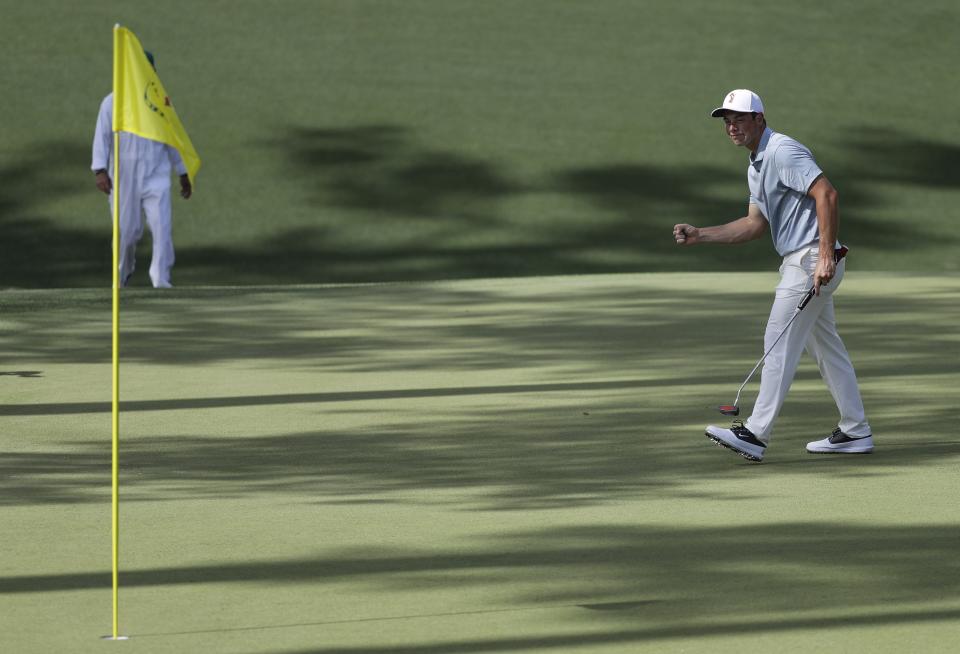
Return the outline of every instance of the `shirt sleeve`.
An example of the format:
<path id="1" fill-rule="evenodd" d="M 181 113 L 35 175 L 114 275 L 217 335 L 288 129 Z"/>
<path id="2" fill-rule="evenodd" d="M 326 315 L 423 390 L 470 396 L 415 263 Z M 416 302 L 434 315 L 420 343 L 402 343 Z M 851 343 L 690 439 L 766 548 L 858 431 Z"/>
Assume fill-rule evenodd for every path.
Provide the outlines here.
<path id="1" fill-rule="evenodd" d="M 91 170 L 109 169 L 109 163 L 113 145 L 112 118 L 112 97 L 108 96 L 102 101 L 97 119 L 92 149 L 92 157 Z"/>
<path id="2" fill-rule="evenodd" d="M 780 181 L 786 186 L 798 192 L 805 194 L 811 185 L 822 173 L 809 150 L 799 143 L 794 141 L 787 141 L 780 145 L 774 156 L 774 160 Z"/>
<path id="3" fill-rule="evenodd" d="M 178 150 L 172 146 L 166 145 L 170 162 L 176 171 L 177 175 L 180 176 L 187 174 L 187 170 L 182 158 Z"/>

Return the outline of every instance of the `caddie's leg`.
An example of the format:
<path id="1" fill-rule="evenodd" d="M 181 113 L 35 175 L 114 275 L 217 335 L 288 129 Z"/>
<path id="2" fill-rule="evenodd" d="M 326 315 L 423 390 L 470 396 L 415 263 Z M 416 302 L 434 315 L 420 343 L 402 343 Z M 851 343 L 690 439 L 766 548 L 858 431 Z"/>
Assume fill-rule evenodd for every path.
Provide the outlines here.
<path id="1" fill-rule="evenodd" d="M 132 176 L 120 186 L 119 205 L 119 225 L 120 231 L 119 264 L 119 279 L 122 287 L 127 285 L 135 269 L 136 249 L 137 244 L 142 236 L 143 222 L 140 198 L 140 188 L 136 179 Z M 113 199 L 111 194 L 110 198 L 112 214 L 112 203 Z"/>
<path id="2" fill-rule="evenodd" d="M 150 186 L 144 199 L 144 210 L 146 215 L 147 223 L 152 235 L 152 256 L 150 270 L 150 275 L 152 283 L 155 288 L 168 288 L 172 286 L 171 279 L 171 270 L 174 264 L 175 256 L 173 243 L 170 188 L 169 177 L 161 182 L 157 179 Z"/>

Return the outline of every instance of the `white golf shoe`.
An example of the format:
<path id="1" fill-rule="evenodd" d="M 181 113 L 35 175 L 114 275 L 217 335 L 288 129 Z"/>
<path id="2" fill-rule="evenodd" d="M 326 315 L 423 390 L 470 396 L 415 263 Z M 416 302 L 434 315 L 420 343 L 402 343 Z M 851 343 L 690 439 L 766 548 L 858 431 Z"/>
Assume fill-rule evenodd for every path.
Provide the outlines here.
<path id="1" fill-rule="evenodd" d="M 874 446 L 872 435 L 856 438 L 850 436 L 842 432 L 838 426 L 829 437 L 818 441 L 809 442 L 806 447 L 807 452 L 812 453 L 844 453 L 861 454 L 872 453 Z"/>
<path id="2" fill-rule="evenodd" d="M 766 445 L 760 441 L 744 426 L 740 420 L 736 420 L 729 429 L 711 425 L 706 428 L 705 435 L 716 444 L 730 449 L 751 461 L 758 462 L 762 461 Z"/>

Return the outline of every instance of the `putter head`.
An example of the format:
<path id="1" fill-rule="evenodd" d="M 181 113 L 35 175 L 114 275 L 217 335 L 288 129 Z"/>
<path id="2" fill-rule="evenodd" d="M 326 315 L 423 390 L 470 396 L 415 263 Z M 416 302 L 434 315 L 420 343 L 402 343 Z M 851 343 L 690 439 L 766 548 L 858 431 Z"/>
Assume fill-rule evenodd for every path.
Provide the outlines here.
<path id="1" fill-rule="evenodd" d="M 721 414 L 729 416 L 739 416 L 739 407 L 732 405 L 722 405 L 717 408 Z"/>

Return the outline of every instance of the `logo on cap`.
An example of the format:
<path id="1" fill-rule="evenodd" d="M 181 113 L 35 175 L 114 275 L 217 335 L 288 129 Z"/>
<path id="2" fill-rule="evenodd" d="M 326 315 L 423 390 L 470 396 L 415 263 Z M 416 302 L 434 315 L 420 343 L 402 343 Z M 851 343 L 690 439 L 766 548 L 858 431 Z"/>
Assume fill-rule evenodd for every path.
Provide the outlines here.
<path id="1" fill-rule="evenodd" d="M 735 95 L 735 92 L 731 92 L 729 96 L 727 101 L 728 103 L 732 103 L 734 99 Z"/>

